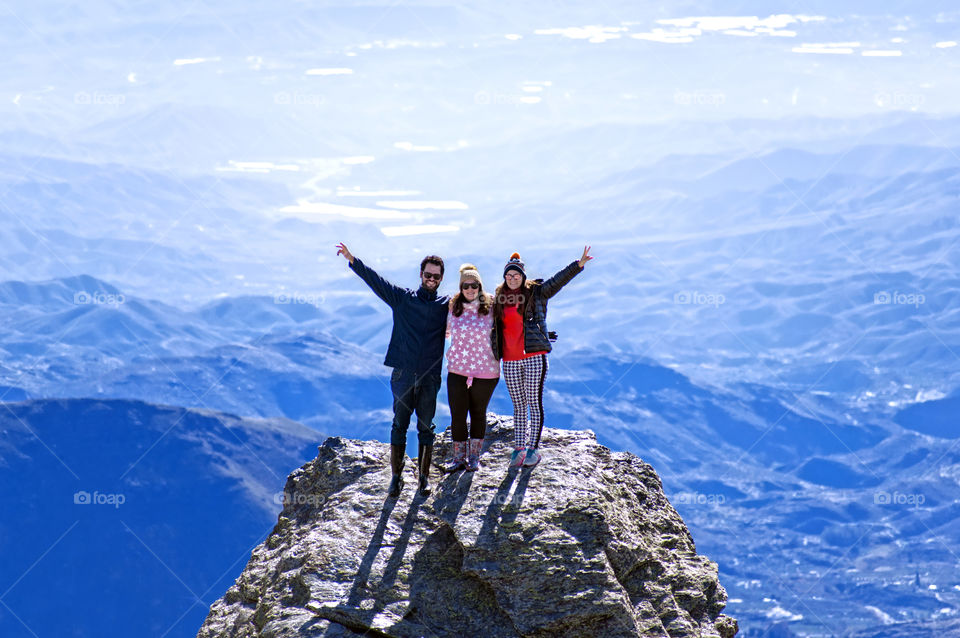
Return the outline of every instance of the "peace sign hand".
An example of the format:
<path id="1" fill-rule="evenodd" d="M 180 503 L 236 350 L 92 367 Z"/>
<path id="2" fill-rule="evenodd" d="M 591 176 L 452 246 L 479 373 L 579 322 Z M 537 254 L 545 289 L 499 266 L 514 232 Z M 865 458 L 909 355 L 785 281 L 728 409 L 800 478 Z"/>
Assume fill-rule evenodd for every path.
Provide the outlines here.
<path id="1" fill-rule="evenodd" d="M 582 269 L 588 261 L 589 261 L 595 258 L 588 254 L 592 246 L 586 246 L 580 259 L 578 263 Z"/>

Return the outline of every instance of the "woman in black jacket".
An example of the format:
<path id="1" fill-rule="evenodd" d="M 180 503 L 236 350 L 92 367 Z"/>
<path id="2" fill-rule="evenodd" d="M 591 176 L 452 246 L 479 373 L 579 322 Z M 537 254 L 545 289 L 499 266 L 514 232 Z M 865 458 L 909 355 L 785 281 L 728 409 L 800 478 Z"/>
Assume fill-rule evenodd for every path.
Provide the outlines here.
<path id="1" fill-rule="evenodd" d="M 544 420 L 542 398 L 544 380 L 548 369 L 547 354 L 552 349 L 546 322 L 547 301 L 584 268 L 591 258 L 588 245 L 579 260 L 571 263 L 548 280 L 527 280 L 524 263 L 518 253 L 513 253 L 504 268 L 504 282 L 496 289 L 494 311 L 494 353 L 503 363 L 503 374 L 513 403 L 515 444 L 511 457 L 511 467 L 534 466 L 542 459 L 538 449 Z"/>

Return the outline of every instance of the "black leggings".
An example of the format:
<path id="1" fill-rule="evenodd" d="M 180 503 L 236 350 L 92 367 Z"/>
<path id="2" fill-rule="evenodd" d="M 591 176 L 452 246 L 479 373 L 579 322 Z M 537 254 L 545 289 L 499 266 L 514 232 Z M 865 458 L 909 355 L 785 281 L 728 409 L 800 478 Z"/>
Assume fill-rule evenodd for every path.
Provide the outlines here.
<path id="1" fill-rule="evenodd" d="M 470 430 L 470 438 L 479 439 L 484 438 L 486 425 L 486 410 L 499 378 L 490 379 L 474 378 L 471 387 L 466 386 L 467 377 L 453 373 L 448 373 L 447 380 L 448 402 L 451 413 L 452 440 L 457 441 L 466 441 L 468 437 L 466 420 L 469 412 L 471 425 Z"/>

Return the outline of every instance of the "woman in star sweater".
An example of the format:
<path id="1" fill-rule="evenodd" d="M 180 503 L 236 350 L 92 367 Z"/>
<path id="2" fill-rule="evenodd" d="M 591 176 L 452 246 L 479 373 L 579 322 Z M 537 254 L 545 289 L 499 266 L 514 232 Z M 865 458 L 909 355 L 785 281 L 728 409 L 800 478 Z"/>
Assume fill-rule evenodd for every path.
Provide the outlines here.
<path id="1" fill-rule="evenodd" d="M 510 467 L 535 466 L 541 459 L 539 447 L 544 418 L 542 398 L 544 381 L 548 368 L 547 355 L 552 349 L 546 324 L 547 300 L 554 295 L 575 276 L 581 272 L 591 257 L 586 246 L 580 259 L 571 263 L 547 280 L 526 278 L 525 265 L 518 253 L 513 253 L 504 268 L 504 282 L 496 288 L 494 312 L 495 323 L 494 340 L 495 356 L 503 361 L 503 373 L 514 408 L 515 445 L 511 458 Z"/>
<path id="2" fill-rule="evenodd" d="M 493 324 L 493 297 L 484 292 L 479 272 L 471 263 L 460 267 L 460 290 L 450 301 L 447 323 L 447 330 L 452 342 L 447 352 L 447 386 L 453 444 L 453 458 L 446 468 L 449 473 L 465 469 L 472 471 L 479 469 L 479 458 L 486 428 L 486 410 L 500 376 L 500 365 L 494 355 L 491 335 Z M 467 423 L 468 413 L 470 418 L 469 441 Z"/>

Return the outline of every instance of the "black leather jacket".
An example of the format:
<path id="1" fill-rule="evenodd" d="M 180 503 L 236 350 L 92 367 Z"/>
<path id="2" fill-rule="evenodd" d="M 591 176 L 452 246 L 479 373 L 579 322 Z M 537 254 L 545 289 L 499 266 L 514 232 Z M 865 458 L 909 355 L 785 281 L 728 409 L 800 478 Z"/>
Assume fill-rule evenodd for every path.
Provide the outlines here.
<path id="1" fill-rule="evenodd" d="M 525 305 L 524 328 L 524 348 L 526 352 L 549 352 L 553 349 L 549 340 L 546 319 L 548 299 L 555 295 L 559 290 L 583 270 L 577 259 L 545 281 L 541 279 L 533 280 L 529 289 L 532 299 Z M 494 354 L 498 360 L 502 358 L 503 346 L 503 330 L 502 319 L 495 319 L 491 337 Z"/>

